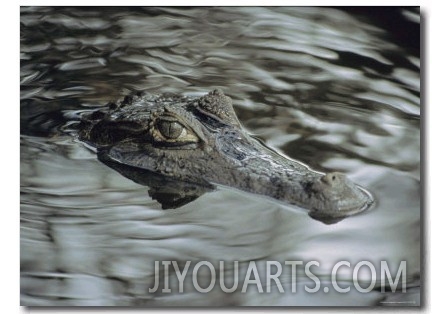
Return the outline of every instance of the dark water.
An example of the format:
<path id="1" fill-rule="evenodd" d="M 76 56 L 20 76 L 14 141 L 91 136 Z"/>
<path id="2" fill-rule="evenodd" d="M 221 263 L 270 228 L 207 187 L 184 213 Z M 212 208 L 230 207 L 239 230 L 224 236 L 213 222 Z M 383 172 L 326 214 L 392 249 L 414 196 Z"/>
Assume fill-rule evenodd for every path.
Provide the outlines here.
<path id="1" fill-rule="evenodd" d="M 194 305 L 418 305 L 420 301 L 420 104 L 419 11 L 413 8 L 404 9 L 258 8 L 67 8 L 21 7 L 21 304 L 26 305 L 137 305 L 141 306 Z M 239 118 L 248 131 L 272 147 L 321 171 L 341 171 L 374 193 L 378 203 L 372 210 L 331 225 L 311 219 L 306 211 L 258 196 L 221 187 L 176 210 L 161 210 L 159 204 L 148 196 L 148 188 L 130 181 L 97 160 L 96 155 L 73 136 L 73 121 L 84 110 L 98 107 L 136 90 L 201 95 L 215 88 L 220 88 L 233 99 Z M 330 286 L 330 270 L 339 261 L 369 261 L 379 269 L 380 261 L 396 266 L 407 260 L 407 292 L 381 292 L 379 279 L 370 293 L 356 292 L 348 267 L 339 271 L 342 286 L 352 286 L 350 293 L 306 293 L 302 286 L 313 283 L 300 271 L 297 292 L 258 293 L 252 286 L 247 293 L 235 292 L 228 295 L 216 288 L 206 295 L 189 288 L 186 293 L 148 293 L 154 282 L 154 261 L 187 262 L 209 261 L 217 266 L 219 261 L 238 261 L 243 272 L 253 260 L 261 267 L 267 261 L 319 261 L 318 275 L 323 286 Z M 291 271 L 284 271 L 281 281 L 284 287 L 291 287 Z M 359 278 L 365 287 L 370 281 L 370 273 L 364 271 Z"/>

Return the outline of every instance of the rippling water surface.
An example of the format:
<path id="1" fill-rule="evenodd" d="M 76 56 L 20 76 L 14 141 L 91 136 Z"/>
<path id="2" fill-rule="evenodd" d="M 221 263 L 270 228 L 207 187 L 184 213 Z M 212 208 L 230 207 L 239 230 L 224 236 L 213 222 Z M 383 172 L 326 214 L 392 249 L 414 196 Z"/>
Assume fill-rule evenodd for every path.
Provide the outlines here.
<path id="1" fill-rule="evenodd" d="M 231 8 L 65 8 L 21 7 L 21 304 L 26 305 L 137 305 L 141 306 L 194 305 L 342 305 L 419 304 L 420 254 L 420 100 L 419 13 L 417 9 L 392 9 L 270 8 L 245 7 Z M 98 161 L 94 153 L 77 140 L 69 128 L 81 111 L 99 107 L 134 90 L 201 95 L 215 88 L 220 88 L 233 99 L 236 112 L 248 132 L 261 139 L 269 146 L 320 171 L 340 171 L 375 194 L 377 204 L 372 210 L 330 225 L 311 219 L 306 211 L 258 196 L 222 187 L 178 209 L 164 210 L 148 196 L 148 187 L 134 183 Z M 338 261 L 371 261 L 379 270 L 380 260 L 397 267 L 401 261 L 407 261 L 407 293 L 382 292 L 378 281 L 375 289 L 364 295 L 353 288 L 346 295 L 334 292 L 307 294 L 301 286 L 314 284 L 303 274 L 299 272 L 297 293 L 279 293 L 275 286 L 271 293 L 259 293 L 252 287 L 245 293 L 226 294 L 217 288 L 205 295 L 186 287 L 187 293 L 148 293 L 155 276 L 154 261 L 176 261 L 183 266 L 187 262 L 210 261 L 217 266 L 219 261 L 239 261 L 242 271 L 254 260 L 260 268 L 266 261 L 320 261 L 318 274 L 323 286 L 330 286 L 331 267 Z M 352 276 L 341 268 L 339 275 L 346 286 L 353 286 Z M 291 272 L 284 272 L 280 281 L 291 292 Z M 368 285 L 370 273 L 360 272 L 360 281 Z M 205 283 L 207 273 L 203 271 L 200 276 Z M 233 271 L 228 263 L 226 273 Z"/>

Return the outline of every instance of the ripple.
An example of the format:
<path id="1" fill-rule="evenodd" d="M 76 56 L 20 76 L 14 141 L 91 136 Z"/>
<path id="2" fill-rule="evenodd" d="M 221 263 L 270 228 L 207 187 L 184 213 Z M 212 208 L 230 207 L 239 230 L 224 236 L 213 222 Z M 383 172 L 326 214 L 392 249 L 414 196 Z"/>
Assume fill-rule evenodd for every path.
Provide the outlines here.
<path id="1" fill-rule="evenodd" d="M 62 63 L 58 65 L 58 68 L 63 71 L 73 71 L 92 68 L 102 67 L 106 66 L 107 62 L 105 59 L 101 58 L 84 58 L 86 59 L 75 60 Z"/>

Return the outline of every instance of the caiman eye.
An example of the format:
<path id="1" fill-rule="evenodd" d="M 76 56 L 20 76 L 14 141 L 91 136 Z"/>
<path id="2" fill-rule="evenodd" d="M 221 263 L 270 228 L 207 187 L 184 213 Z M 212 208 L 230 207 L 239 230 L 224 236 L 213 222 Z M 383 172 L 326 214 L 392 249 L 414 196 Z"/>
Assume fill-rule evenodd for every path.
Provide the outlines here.
<path id="1" fill-rule="evenodd" d="M 170 146 L 178 146 L 193 143 L 197 143 L 199 140 L 196 134 L 187 127 L 180 122 L 176 117 L 167 115 L 158 117 L 153 126 L 151 133 L 155 142 L 162 144 L 164 143 Z"/>
<path id="2" fill-rule="evenodd" d="M 170 139 L 175 139 L 179 138 L 182 134 L 185 135 L 186 133 L 186 128 L 178 122 L 174 121 L 159 120 L 157 123 L 157 127 L 159 131 L 165 138 Z"/>

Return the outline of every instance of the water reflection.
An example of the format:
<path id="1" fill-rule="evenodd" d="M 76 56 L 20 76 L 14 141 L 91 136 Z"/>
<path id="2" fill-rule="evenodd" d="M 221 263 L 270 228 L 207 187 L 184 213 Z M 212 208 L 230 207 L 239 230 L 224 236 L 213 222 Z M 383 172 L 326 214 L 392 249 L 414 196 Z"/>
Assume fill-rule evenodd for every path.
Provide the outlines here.
<path id="1" fill-rule="evenodd" d="M 166 176 L 160 175 L 151 171 L 135 167 L 120 164 L 111 160 L 103 154 L 98 154 L 99 160 L 114 169 L 122 175 L 137 183 L 150 188 L 148 192 L 150 197 L 160 203 L 163 209 L 174 209 L 190 203 L 202 195 L 207 192 L 213 191 L 216 187 L 210 184 L 207 185 L 190 183 L 172 179 Z"/>
<path id="2" fill-rule="evenodd" d="M 420 247 L 420 164 L 419 47 L 390 31 L 382 20 L 369 19 L 367 14 L 354 14 L 348 10 L 321 8 L 102 8 L 98 9 L 22 7 L 21 16 L 21 304 L 26 305 L 372 305 L 385 301 L 419 301 Z M 343 171 L 355 181 L 373 191 L 378 203 L 375 209 L 332 225 L 326 225 L 309 217 L 305 211 L 254 195 L 220 187 L 174 210 L 161 210 L 161 205 L 148 195 L 150 188 L 127 179 L 97 160 L 96 154 L 70 135 L 70 123 L 84 110 L 96 108 L 133 90 L 201 94 L 220 86 L 232 98 L 239 118 L 248 131 L 272 147 L 321 171 Z M 382 259 L 394 264 L 402 260 L 408 260 L 407 279 L 410 288 L 407 294 L 381 293 L 379 287 L 367 294 L 353 292 L 343 295 L 334 292 L 307 294 L 302 287 L 311 283 L 301 273 L 297 295 L 255 292 L 226 294 L 217 290 L 205 296 L 194 291 L 184 294 L 149 294 L 147 289 L 154 284 L 154 260 L 197 261 L 239 261 L 243 273 L 249 261 L 256 261 L 259 267 L 268 260 L 320 261 L 319 275 L 324 286 L 335 262 L 345 260 L 355 263 L 365 258 L 377 266 Z M 388 12 L 403 27 L 411 30 L 419 14 L 414 8 Z M 290 278 L 289 273 L 281 282 L 289 292 Z M 344 282 L 354 285 L 349 274 L 341 272 Z"/>

